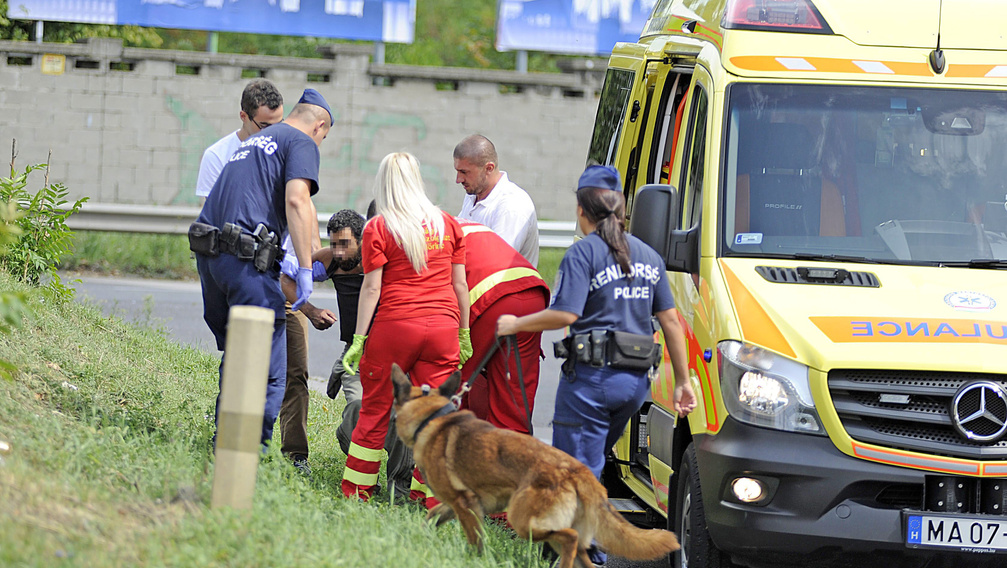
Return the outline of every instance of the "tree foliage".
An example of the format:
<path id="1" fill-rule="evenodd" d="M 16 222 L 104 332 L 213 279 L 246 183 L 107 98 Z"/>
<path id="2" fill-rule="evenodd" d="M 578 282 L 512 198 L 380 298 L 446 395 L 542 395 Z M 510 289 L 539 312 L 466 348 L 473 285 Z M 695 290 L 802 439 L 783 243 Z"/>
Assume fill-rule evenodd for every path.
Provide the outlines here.
<path id="1" fill-rule="evenodd" d="M 505 69 L 515 69 L 516 55 L 512 52 L 500 52 L 495 49 L 496 0 L 417 0 L 416 29 L 414 44 L 388 44 L 385 51 L 387 63 L 397 64 Z M 122 37 L 125 46 L 201 51 L 207 49 L 210 34 L 205 31 L 83 24 L 58 22 L 45 22 L 43 38 L 45 42 L 70 42 L 89 37 Z M 218 52 L 304 57 L 320 57 L 315 48 L 323 44 L 345 41 L 321 38 L 221 32 L 216 35 Z M 34 40 L 34 22 L 7 18 L 8 0 L 0 0 L 0 39 Z M 558 56 L 544 53 L 529 53 L 528 71 L 555 72 Z"/>
<path id="2" fill-rule="evenodd" d="M 60 22 L 45 22 L 43 37 L 44 42 L 65 43 L 73 42 L 79 39 L 94 37 L 122 38 L 126 46 L 158 48 L 162 46 L 163 40 L 155 29 L 136 26 L 122 26 Z M 15 40 L 24 40 L 35 39 L 35 23 L 32 21 L 8 18 L 9 0 L 0 0 L 0 39 Z"/>

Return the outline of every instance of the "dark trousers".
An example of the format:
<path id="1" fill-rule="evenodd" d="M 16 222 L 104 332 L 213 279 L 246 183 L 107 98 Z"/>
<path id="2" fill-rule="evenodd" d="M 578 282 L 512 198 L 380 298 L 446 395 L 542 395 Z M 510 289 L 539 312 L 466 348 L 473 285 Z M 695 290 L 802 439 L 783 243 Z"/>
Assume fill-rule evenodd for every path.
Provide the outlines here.
<path id="1" fill-rule="evenodd" d="M 396 484 L 398 493 L 408 496 L 413 470 L 415 465 L 412 452 L 397 436 L 394 413 L 389 424 L 384 446 L 387 453 L 386 472 L 389 481 Z M 362 400 L 358 398 L 347 403 L 342 414 L 342 421 L 336 432 L 337 440 L 343 452 L 348 455 L 353 431 L 359 419 Z"/>
<path id="2" fill-rule="evenodd" d="M 308 459 L 308 443 L 306 430 L 309 404 L 308 373 L 308 328 L 310 324 L 306 316 L 299 311 L 291 311 L 289 302 L 286 306 L 286 342 L 287 356 L 286 385 L 279 415 L 281 442 L 281 452 L 292 459 Z"/>
<path id="3" fill-rule="evenodd" d="M 197 268 L 200 278 L 204 310 L 204 319 L 215 338 L 219 350 L 224 351 L 226 344 L 226 332 L 230 307 L 238 305 L 258 306 L 274 310 L 276 316 L 272 338 L 261 438 L 264 447 L 271 439 L 285 389 L 286 377 L 286 330 L 284 308 L 284 299 L 279 283 L 279 273 L 275 271 L 259 273 L 250 262 L 242 261 L 231 255 L 225 254 L 212 258 L 196 254 Z M 225 352 L 219 371 L 219 380 L 222 381 Z M 219 414 L 220 397 L 218 393 L 215 420 Z"/>
<path id="4" fill-rule="evenodd" d="M 596 477 L 600 477 L 604 464 L 606 453 L 621 436 L 628 422 L 641 407 L 650 391 L 650 383 L 645 372 L 613 369 L 609 367 L 596 368 L 589 365 L 577 363 L 573 374 L 561 376 L 556 396 L 553 424 L 553 446 L 576 458 L 588 467 Z"/>

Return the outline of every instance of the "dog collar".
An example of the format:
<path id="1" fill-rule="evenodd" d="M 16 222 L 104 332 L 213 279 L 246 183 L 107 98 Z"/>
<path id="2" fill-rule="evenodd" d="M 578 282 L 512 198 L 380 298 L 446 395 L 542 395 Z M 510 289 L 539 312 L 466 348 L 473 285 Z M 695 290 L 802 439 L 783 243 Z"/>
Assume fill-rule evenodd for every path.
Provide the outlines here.
<path id="1" fill-rule="evenodd" d="M 415 440 L 423 429 L 434 419 L 445 416 L 457 410 L 453 403 L 450 402 L 445 405 L 422 421 L 417 427 L 413 436 Z"/>

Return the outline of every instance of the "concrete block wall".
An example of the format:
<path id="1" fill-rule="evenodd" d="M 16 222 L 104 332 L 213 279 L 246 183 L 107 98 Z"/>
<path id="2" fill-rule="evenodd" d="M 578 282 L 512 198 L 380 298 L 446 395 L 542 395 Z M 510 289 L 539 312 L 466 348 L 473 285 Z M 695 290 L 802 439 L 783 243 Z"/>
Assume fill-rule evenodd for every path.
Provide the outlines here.
<path id="1" fill-rule="evenodd" d="M 314 200 L 320 213 L 350 207 L 363 211 L 370 199 L 373 176 L 382 157 L 391 151 L 412 151 L 421 162 L 429 196 L 451 214 L 459 210 L 464 190 L 454 182 L 452 149 L 467 134 L 480 133 L 492 139 L 498 150 L 500 167 L 533 196 L 541 219 L 574 220 L 573 186 L 584 165 L 597 104 L 600 76 L 557 75 L 537 77 L 532 74 L 450 69 L 407 68 L 370 63 L 367 46 L 337 47 L 326 60 L 162 51 L 124 48 L 119 40 L 91 40 L 85 44 L 41 44 L 0 41 L 0 159 L 7 164 L 11 139 L 18 140 L 17 168 L 43 162 L 52 148 L 50 179 L 66 184 L 72 198 L 88 196 L 91 202 L 166 205 L 195 205 L 194 187 L 201 155 L 206 146 L 239 127 L 239 95 L 249 79 L 241 75 L 258 69 L 281 90 L 288 112 L 306 86 L 319 90 L 331 105 L 337 123 L 321 147 L 321 190 Z M 42 75 L 41 54 L 60 53 L 68 58 L 63 75 Z M 178 74 L 182 70 L 199 69 L 196 75 Z M 308 81 L 309 74 L 329 81 Z"/>

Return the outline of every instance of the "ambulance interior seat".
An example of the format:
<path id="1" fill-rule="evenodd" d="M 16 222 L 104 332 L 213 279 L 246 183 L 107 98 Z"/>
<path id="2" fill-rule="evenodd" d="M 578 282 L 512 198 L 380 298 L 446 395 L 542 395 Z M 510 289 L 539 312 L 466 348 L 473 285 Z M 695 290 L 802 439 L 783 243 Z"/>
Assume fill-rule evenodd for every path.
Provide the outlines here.
<path id="1" fill-rule="evenodd" d="M 845 236 L 845 214 L 839 190 L 833 182 L 823 179 L 818 168 L 810 133 L 803 125 L 791 123 L 764 123 L 747 125 L 739 144 L 735 232 L 740 233 L 760 233 L 766 236 Z"/>

